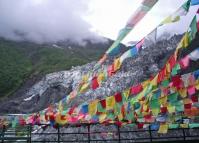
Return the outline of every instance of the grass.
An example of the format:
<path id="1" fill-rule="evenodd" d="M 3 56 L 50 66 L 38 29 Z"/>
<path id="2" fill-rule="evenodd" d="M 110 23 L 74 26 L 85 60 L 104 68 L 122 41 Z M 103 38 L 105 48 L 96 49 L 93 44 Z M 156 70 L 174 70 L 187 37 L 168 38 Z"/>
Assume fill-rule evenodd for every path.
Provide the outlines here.
<path id="1" fill-rule="evenodd" d="M 108 46 L 96 45 L 90 45 L 86 47 L 76 46 L 76 48 L 72 48 L 71 50 L 54 48 L 50 45 L 40 45 L 32 43 L 26 42 L 16 42 L 4 40 L 0 39 L 0 97 L 7 96 L 11 95 L 14 92 L 31 76 L 36 76 L 41 74 L 45 74 L 57 71 L 64 70 L 69 70 L 73 66 L 82 65 L 92 61 L 100 58 L 100 57 L 105 51 Z M 101 48 L 93 48 L 93 46 L 98 46 Z"/>

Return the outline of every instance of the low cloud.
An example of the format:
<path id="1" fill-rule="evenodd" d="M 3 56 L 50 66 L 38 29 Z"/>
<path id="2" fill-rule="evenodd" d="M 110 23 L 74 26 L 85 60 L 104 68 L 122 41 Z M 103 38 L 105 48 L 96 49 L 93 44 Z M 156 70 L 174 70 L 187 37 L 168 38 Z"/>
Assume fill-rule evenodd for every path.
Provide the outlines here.
<path id="1" fill-rule="evenodd" d="M 80 43 L 85 39 L 90 39 L 94 41 L 102 40 L 97 34 L 90 31 L 91 25 L 82 18 L 87 14 L 88 6 L 88 0 L 15 0 L 17 1 L 9 0 L 0 0 L 0 37 L 5 37 L 3 38 L 19 41 L 30 41 L 39 43 L 50 42 L 54 42 L 62 40 L 70 40 L 74 42 L 78 42 Z"/>

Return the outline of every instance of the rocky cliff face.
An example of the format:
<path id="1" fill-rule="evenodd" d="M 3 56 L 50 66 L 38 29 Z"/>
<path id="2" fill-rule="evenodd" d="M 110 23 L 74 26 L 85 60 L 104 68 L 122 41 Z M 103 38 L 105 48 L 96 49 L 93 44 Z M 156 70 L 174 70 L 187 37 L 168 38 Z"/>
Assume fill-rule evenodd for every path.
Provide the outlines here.
<path id="1" fill-rule="evenodd" d="M 70 93 L 70 92 L 77 87 L 77 84 L 80 80 L 81 76 L 88 72 L 88 71 L 92 71 L 96 63 L 95 61 L 82 66 L 73 67 L 71 70 L 65 71 L 56 72 L 48 74 L 43 77 L 39 77 L 30 79 L 11 97 L 0 100 L 0 113 L 27 113 L 36 112 L 46 108 L 49 104 L 56 103 Z M 179 41 L 181 36 L 174 36 L 168 40 L 158 41 L 155 45 L 153 44 L 146 48 L 141 51 L 137 57 L 126 59 L 123 64 L 120 70 L 113 76 L 104 82 L 102 84 L 99 88 L 93 91 L 92 88 L 85 93 L 77 97 L 68 104 L 68 108 L 69 107 L 96 99 L 101 99 L 107 96 L 113 95 L 116 92 L 121 91 L 148 78 L 152 75 L 156 73 L 164 64 L 168 57 L 175 49 Z M 106 66 L 113 60 L 111 59 L 107 63 L 102 66 Z"/>

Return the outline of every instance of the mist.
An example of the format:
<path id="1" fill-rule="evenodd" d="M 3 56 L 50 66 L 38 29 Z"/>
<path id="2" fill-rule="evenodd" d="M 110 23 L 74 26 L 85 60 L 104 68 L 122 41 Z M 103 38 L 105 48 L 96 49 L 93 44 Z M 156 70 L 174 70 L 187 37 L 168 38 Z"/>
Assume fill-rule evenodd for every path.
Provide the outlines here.
<path id="1" fill-rule="evenodd" d="M 88 9 L 88 0 L 0 0 L 0 37 L 11 40 L 20 41 L 29 41 L 39 43 L 54 42 L 64 40 L 70 40 L 74 42 L 77 42 L 81 43 L 84 39 L 89 39 L 96 42 L 103 40 L 98 35 L 90 30 L 92 28 L 90 24 L 83 19 L 84 16 L 86 16 Z"/>

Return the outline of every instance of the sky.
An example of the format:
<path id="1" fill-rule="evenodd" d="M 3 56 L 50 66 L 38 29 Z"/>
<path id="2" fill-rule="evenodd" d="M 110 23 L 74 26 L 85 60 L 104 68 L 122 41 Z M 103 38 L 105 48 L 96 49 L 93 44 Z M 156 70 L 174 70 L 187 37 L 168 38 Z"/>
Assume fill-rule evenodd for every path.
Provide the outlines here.
<path id="1" fill-rule="evenodd" d="M 18 41 L 22 40 L 26 40 L 39 43 L 48 42 L 54 42 L 68 39 L 77 42 L 81 43 L 85 39 L 90 39 L 98 42 L 103 40 L 101 36 L 107 37 L 114 40 L 117 36 L 120 29 L 124 27 L 128 19 L 139 6 L 142 0 L 15 0 L 17 1 L 9 0 L 0 0 L 0 37 L 4 37 L 4 38 Z M 126 43 L 130 41 L 136 41 L 141 39 L 153 29 L 167 16 L 177 10 L 180 6 L 186 0 L 160 0 L 153 8 L 144 18 L 132 31 L 124 40 L 123 42 Z M 184 30 L 188 22 L 191 18 L 196 9 L 197 8 L 193 8 L 187 17 L 181 20 L 180 24 L 176 26 L 171 25 L 168 29 L 174 32 L 176 32 Z M 160 30 L 164 31 L 164 28 L 160 29 Z"/>

